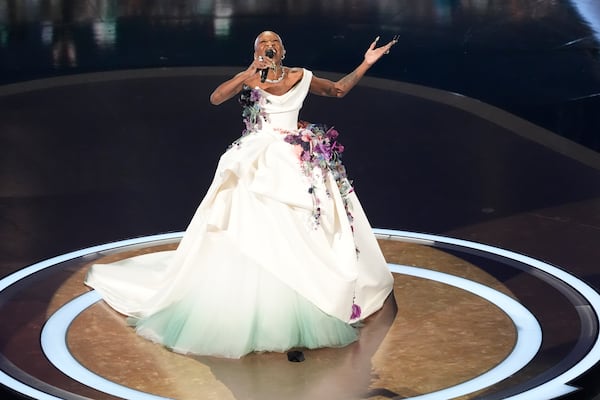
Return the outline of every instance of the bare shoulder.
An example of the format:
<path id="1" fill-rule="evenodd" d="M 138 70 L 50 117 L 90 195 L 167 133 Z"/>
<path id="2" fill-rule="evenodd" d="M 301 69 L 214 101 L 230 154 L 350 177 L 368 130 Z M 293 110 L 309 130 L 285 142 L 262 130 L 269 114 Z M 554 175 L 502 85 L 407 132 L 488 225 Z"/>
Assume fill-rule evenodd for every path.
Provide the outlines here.
<path id="1" fill-rule="evenodd" d="M 302 75 L 304 69 L 300 67 L 288 67 L 288 69 L 287 73 L 291 76 L 297 76 Z"/>
<path id="2" fill-rule="evenodd" d="M 293 87 L 301 81 L 303 77 L 304 69 L 299 67 L 289 67 L 288 66 L 287 71 L 288 82 L 292 82 L 291 86 L 289 87 Z"/>

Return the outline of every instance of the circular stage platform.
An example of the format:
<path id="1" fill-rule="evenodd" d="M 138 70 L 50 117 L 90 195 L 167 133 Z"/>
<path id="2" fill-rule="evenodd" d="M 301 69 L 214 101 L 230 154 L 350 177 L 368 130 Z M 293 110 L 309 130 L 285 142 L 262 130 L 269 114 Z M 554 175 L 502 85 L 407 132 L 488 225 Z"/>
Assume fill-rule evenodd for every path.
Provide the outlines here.
<path id="1" fill-rule="evenodd" d="M 82 283 L 88 266 L 93 263 L 108 262 L 142 253 L 174 249 L 182 233 L 172 233 L 110 243 L 59 256 L 24 268 L 0 281 L 1 326 L 3 342 L 0 382 L 21 394 L 38 399 L 126 398 L 131 399 L 192 398 L 215 399 L 285 399 L 375 399 L 398 398 L 430 399 L 471 398 L 552 398 L 576 390 L 569 383 L 593 366 L 599 359 L 598 324 L 599 295 L 583 282 L 563 270 L 532 258 L 488 245 L 445 237 L 398 231 L 375 229 L 376 234 L 395 279 L 394 290 L 383 309 L 365 321 L 359 341 L 345 348 L 305 350 L 305 362 L 291 364 L 282 353 L 256 353 L 237 360 L 176 354 L 137 336 L 122 317 L 113 311 Z M 530 289 L 552 306 L 552 313 L 527 296 Z M 554 327 L 557 316 L 571 321 L 572 332 Z"/>
<path id="2" fill-rule="evenodd" d="M 0 384 L 22 398 L 47 399 L 329 399 L 551 399 L 577 391 L 578 382 L 599 362 L 598 324 L 600 305 L 597 270 L 599 157 L 506 112 L 461 95 L 394 81 L 366 77 L 343 102 L 314 98 L 304 109 L 318 121 L 339 121 L 348 150 L 343 154 L 372 226 L 402 227 L 406 230 L 374 229 L 395 280 L 394 291 L 382 310 L 366 320 L 358 342 L 340 349 L 305 350 L 305 362 L 289 363 L 285 354 L 261 352 L 236 360 L 178 355 L 138 337 L 120 316 L 106 306 L 83 282 L 89 264 L 174 248 L 181 237 L 180 228 L 187 221 L 210 182 L 219 153 L 239 134 L 238 105 L 232 103 L 215 110 L 204 94 L 239 68 L 206 68 L 202 67 L 109 72 L 47 79 L 0 87 L 0 124 L 9 157 L 3 159 L 1 244 L 0 317 Z M 224 131 L 230 134 L 206 135 L 204 129 Z M 439 236 L 416 232 L 443 232 Z M 115 238 L 135 238 L 114 243 Z M 149 236 L 154 232 L 175 232 Z"/>

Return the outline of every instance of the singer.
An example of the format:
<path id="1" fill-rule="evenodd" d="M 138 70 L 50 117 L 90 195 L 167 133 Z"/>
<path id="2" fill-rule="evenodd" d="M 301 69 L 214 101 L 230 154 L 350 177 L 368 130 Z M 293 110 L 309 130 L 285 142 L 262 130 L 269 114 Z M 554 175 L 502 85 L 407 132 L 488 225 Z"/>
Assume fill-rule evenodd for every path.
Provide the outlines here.
<path id="1" fill-rule="evenodd" d="M 253 88 L 258 87 L 265 90 L 274 95 L 281 95 L 287 92 L 294 84 L 298 82 L 303 73 L 303 68 L 290 68 L 282 66 L 286 53 L 283 43 L 278 34 L 270 31 L 265 31 L 256 38 L 254 44 L 254 54 L 253 61 L 245 71 L 241 72 L 215 89 L 209 98 L 212 104 L 218 105 L 240 93 L 244 85 Z M 362 63 L 353 71 L 336 82 L 321 78 L 313 75 L 310 82 L 310 92 L 317 95 L 333 97 L 342 97 L 355 86 L 368 69 L 384 55 L 389 53 L 390 49 L 397 41 L 399 37 L 395 36 L 390 42 L 383 46 L 377 48 L 379 37 L 375 39 L 365 53 Z M 273 57 L 267 56 L 267 50 L 272 50 Z M 265 79 L 262 81 L 263 73 Z"/>
<path id="2" fill-rule="evenodd" d="M 391 295 L 393 279 L 356 194 L 353 190 L 341 160 L 343 150 L 336 130 L 317 124 L 298 123 L 299 111 L 308 93 L 341 98 L 352 89 L 371 66 L 387 53 L 397 41 L 397 37 L 377 48 L 378 37 L 367 48 L 362 61 L 352 72 L 337 81 L 319 78 L 306 68 L 282 66 L 287 52 L 279 35 L 267 30 L 256 37 L 252 63 L 243 71 L 219 85 L 210 96 L 211 103 L 217 105 L 239 94 L 245 128 L 242 134 L 220 158 L 214 178 L 176 250 L 145 254 L 111 264 L 91 266 L 85 283 L 99 292 L 106 303 L 128 318 L 138 334 L 177 352 L 238 358 L 252 352 L 284 352 L 289 350 L 345 346 L 359 339 L 359 323 L 378 311 Z M 302 361 L 295 350 L 287 354 L 290 361 Z"/>

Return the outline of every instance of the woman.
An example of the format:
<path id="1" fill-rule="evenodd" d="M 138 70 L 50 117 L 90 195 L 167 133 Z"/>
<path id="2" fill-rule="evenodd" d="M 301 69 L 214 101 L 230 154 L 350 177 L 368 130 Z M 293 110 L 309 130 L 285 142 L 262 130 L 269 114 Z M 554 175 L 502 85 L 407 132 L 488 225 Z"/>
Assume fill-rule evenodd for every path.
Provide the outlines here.
<path id="1" fill-rule="evenodd" d="M 307 69 L 284 67 L 285 50 L 279 35 L 266 30 L 255 41 L 253 62 L 247 69 L 217 87 L 210 97 L 211 104 L 220 104 L 239 93 L 246 127 L 242 136 L 222 155 L 213 181 L 176 250 L 142 255 L 108 265 L 92 265 L 85 283 L 99 291 L 105 301 L 116 310 L 128 316 L 137 333 L 178 352 L 237 358 L 254 351 L 285 351 L 291 348 L 339 347 L 357 340 L 358 331 L 354 324 L 379 310 L 391 291 L 393 280 L 366 218 L 347 178 L 340 157 L 343 147 L 337 141 L 337 131 L 318 125 L 298 123 L 299 111 L 308 92 L 324 96 L 343 97 L 375 62 L 396 43 L 396 39 L 376 49 L 377 38 L 365 53 L 364 60 L 354 71 L 336 82 L 316 77 Z"/>

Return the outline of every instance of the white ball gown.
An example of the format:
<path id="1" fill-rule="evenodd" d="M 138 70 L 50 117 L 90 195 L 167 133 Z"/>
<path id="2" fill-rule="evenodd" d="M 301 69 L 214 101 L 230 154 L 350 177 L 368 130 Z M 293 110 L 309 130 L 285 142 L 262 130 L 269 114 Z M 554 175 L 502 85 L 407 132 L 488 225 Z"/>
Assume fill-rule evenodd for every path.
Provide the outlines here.
<path id="1" fill-rule="evenodd" d="M 138 334 L 178 352 L 234 358 L 256 351 L 284 351 L 294 348 L 339 347 L 357 340 L 359 331 L 354 324 L 380 309 L 392 289 L 393 279 L 362 208 L 345 175 L 339 156 L 343 148 L 335 141 L 338 132 L 321 130 L 313 126 L 298 128 L 299 111 L 309 90 L 312 73 L 304 68 L 302 79 L 284 95 L 277 96 L 257 88 L 251 90 L 246 87 L 242 96 L 247 130 L 221 157 L 213 180 L 176 250 L 145 254 L 110 264 L 91 266 L 84 283 L 99 292 L 106 303 L 129 318 Z"/>

